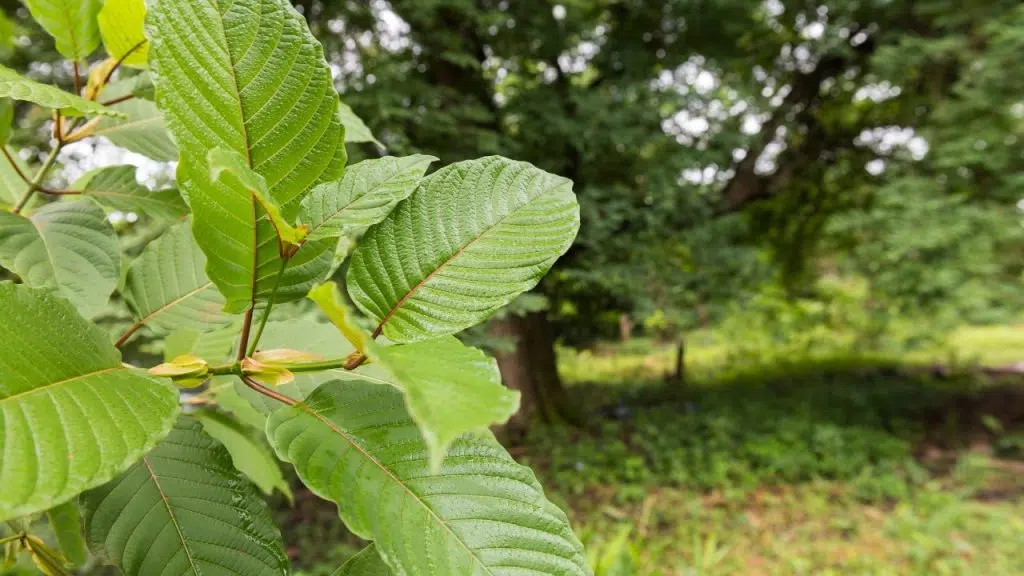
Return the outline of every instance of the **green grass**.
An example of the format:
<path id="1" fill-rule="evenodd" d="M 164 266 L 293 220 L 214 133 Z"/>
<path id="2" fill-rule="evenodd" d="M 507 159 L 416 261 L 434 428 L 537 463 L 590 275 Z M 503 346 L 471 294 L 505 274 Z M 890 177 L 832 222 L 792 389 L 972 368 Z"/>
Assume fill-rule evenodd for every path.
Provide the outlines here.
<path id="1" fill-rule="evenodd" d="M 829 346 L 780 347 L 770 352 L 751 353 L 698 338 L 688 348 L 687 386 L 674 388 L 664 382 L 673 364 L 673 347 L 643 341 L 562 355 L 562 375 L 591 418 L 586 430 L 537 429 L 520 456 L 535 467 L 557 501 L 566 506 L 587 544 L 598 576 L 751 574 L 978 575 L 1024 575 L 1024 463 L 1002 458 L 1021 455 L 1022 436 L 1003 424 L 1014 418 L 1016 407 L 983 400 L 990 392 L 1021 384 L 1015 380 L 995 380 L 967 369 L 970 364 L 1003 365 L 1017 360 L 1024 341 L 1017 327 L 963 328 L 942 345 L 910 355 L 856 354 Z M 954 359 L 959 365 L 939 374 L 928 367 Z"/>

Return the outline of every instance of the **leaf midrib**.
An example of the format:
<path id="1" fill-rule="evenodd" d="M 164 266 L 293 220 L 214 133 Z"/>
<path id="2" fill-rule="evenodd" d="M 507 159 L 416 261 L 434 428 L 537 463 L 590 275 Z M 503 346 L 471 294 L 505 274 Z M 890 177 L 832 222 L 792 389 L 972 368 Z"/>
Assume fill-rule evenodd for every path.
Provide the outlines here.
<path id="1" fill-rule="evenodd" d="M 159 314 L 167 310 L 204 291 L 213 285 L 212 281 L 209 281 L 204 284 L 160 306 L 136 322 L 140 325 L 144 325 L 154 317 Z"/>
<path id="2" fill-rule="evenodd" d="M 318 230 L 326 225 L 331 221 L 350 208 L 359 201 L 376 193 L 383 188 L 389 183 L 397 179 L 397 177 L 416 167 L 416 163 L 406 168 L 381 181 L 375 186 L 365 193 L 361 195 L 355 195 L 353 199 L 344 206 L 330 213 L 330 215 L 324 218 L 320 224 L 312 228 L 308 231 L 307 236 L 311 236 Z M 344 182 L 344 180 L 337 185 L 341 186 Z"/>
<path id="3" fill-rule="evenodd" d="M 512 210 L 500 219 L 483 230 L 475 237 L 460 248 L 413 287 L 386 313 L 372 335 L 374 339 L 381 334 L 386 324 L 405 303 L 411 297 L 446 266 L 455 260 L 470 247 L 519 211 L 539 199 L 556 190 L 557 186 L 545 191 Z"/>
<path id="4" fill-rule="evenodd" d="M 175 528 L 183 548 L 186 553 L 188 560 L 194 574 L 199 575 L 201 573 L 193 557 L 190 549 L 167 497 L 159 482 L 158 477 L 148 460 L 148 456 L 144 456 L 142 460 L 149 472 L 154 484 L 158 491 L 168 513 L 171 522 Z"/>
<path id="5" fill-rule="evenodd" d="M 374 456 L 367 451 L 348 434 L 333 423 L 303 402 L 295 406 L 310 414 L 337 434 L 375 465 L 417 502 L 455 539 L 486 572 L 489 576 L 496 576 L 492 570 L 483 562 L 472 548 L 456 534 L 448 524 L 417 494 L 413 491 L 385 465 Z"/>
<path id="6" fill-rule="evenodd" d="M 40 387 L 30 389 L 4 398 L 0 398 L 0 407 L 4 403 L 35 394 L 49 389 L 58 386 L 67 384 L 79 379 L 120 370 L 127 370 L 122 366 L 115 366 L 91 372 L 84 374 L 78 375 L 55 382 L 50 383 Z"/>

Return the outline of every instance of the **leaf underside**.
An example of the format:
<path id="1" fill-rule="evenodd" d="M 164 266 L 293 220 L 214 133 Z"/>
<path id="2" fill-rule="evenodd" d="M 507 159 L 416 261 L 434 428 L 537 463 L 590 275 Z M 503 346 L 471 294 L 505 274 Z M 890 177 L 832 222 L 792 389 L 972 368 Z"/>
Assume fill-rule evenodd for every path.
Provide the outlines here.
<path id="1" fill-rule="evenodd" d="M 270 512 L 254 487 L 235 469 L 225 448 L 204 432 L 200 424 L 192 418 L 182 417 L 167 437 L 140 461 L 113 481 L 83 496 L 87 538 L 91 545 L 127 576 L 228 574 L 241 576 L 286 575 L 289 568 L 279 532 L 273 524 Z"/>
<path id="2" fill-rule="evenodd" d="M 117 237 L 102 208 L 89 198 L 70 202 L 56 202 L 45 205 L 28 217 L 0 211 L 0 264 L 18 275 L 27 286 L 56 290 L 71 301 L 82 315 L 91 317 L 101 310 L 120 279 L 120 251 Z"/>
<path id="3" fill-rule="evenodd" d="M 123 118 L 125 114 L 55 87 L 30 80 L 10 69 L 0 65 L 0 97 L 7 97 L 17 100 L 31 102 L 44 107 L 62 111 L 68 115 L 103 115 Z"/>
<path id="4" fill-rule="evenodd" d="M 348 167 L 342 180 L 322 184 L 313 189 L 303 202 L 300 221 L 308 226 L 310 239 L 334 237 L 361 232 L 370 226 L 383 220 L 396 204 L 407 197 L 415 188 L 431 162 L 436 161 L 435 157 L 423 155 L 414 155 L 400 158 L 388 157 L 363 161 Z"/>
<path id="5" fill-rule="evenodd" d="M 0 286 L 0 419 L 0 520 L 42 511 L 68 500 L 84 490 L 102 484 L 131 465 L 168 432 L 178 412 L 178 394 L 173 386 L 122 366 L 120 355 L 105 332 L 79 316 L 67 301 L 51 293 L 9 283 Z"/>
<path id="6" fill-rule="evenodd" d="M 85 196 L 93 198 L 101 204 L 111 209 L 126 212 L 134 212 L 156 218 L 179 219 L 188 214 L 188 208 L 176 189 L 170 188 L 151 190 L 139 183 L 136 178 L 136 168 L 127 164 L 100 168 L 90 172 L 77 182 L 75 188 L 81 190 Z"/>
<path id="7" fill-rule="evenodd" d="M 370 544 L 358 553 L 350 558 L 338 569 L 331 574 L 331 576 L 387 576 L 393 573 L 380 557 L 374 545 Z"/>
<path id="8" fill-rule="evenodd" d="M 100 35 L 97 19 L 103 0 L 23 0 L 33 17 L 55 40 L 55 45 L 59 53 L 66 58 L 73 60 L 83 60 L 100 44 Z"/>
<path id="9" fill-rule="evenodd" d="M 145 324 L 157 332 L 166 332 L 176 329 L 190 329 L 205 331 L 228 323 L 229 317 L 222 313 L 224 299 L 206 275 L 205 269 L 206 259 L 192 237 L 189 223 L 185 222 L 174 226 L 145 248 L 142 253 L 132 264 L 127 274 L 123 295 L 135 321 Z"/>
<path id="10" fill-rule="evenodd" d="M 454 442 L 439 474 L 429 473 L 429 453 L 414 422 L 405 411 L 401 394 L 391 387 L 356 381 L 334 381 L 324 384 L 302 404 L 270 414 L 266 432 L 279 457 L 294 464 L 302 481 L 319 495 L 338 504 L 342 518 L 355 534 L 374 541 L 378 552 L 396 573 L 423 575 L 486 574 L 524 574 L 577 575 L 588 574 L 581 546 L 569 527 L 566 516 L 546 499 L 531 470 L 516 463 L 490 435 L 464 435 Z"/>
<path id="11" fill-rule="evenodd" d="M 107 138 L 115 145 L 143 155 L 153 160 L 167 162 L 177 160 L 178 150 L 168 131 L 162 114 L 154 102 L 140 97 L 136 97 L 108 106 L 113 110 L 125 114 L 125 118 L 102 117 L 93 131 L 93 135 Z M 120 80 L 109 85 L 103 90 L 101 98 L 106 101 L 132 94 L 143 75 L 124 80 Z"/>
<path id="12" fill-rule="evenodd" d="M 533 287 L 571 244 L 579 227 L 579 210 L 569 180 L 542 171 L 528 164 L 494 156 L 445 166 L 422 181 L 417 189 L 380 223 L 368 229 L 353 254 L 347 276 L 349 293 L 358 307 L 381 324 L 384 335 L 396 342 L 409 342 L 453 334 L 482 321 L 523 292 Z"/>
<path id="13" fill-rule="evenodd" d="M 154 6 L 147 21 L 150 49 L 150 63 L 159 106 L 179 148 L 178 182 L 192 210 L 194 235 L 208 258 L 207 271 L 235 313 L 244 309 L 239 302 L 269 299 L 281 261 L 272 227 L 262 211 L 239 201 L 236 191 L 211 180 L 207 157 L 214 148 L 222 148 L 239 154 L 256 174 L 265 179 L 270 197 L 281 207 L 284 220 L 293 221 L 303 198 L 317 184 L 341 177 L 346 159 L 337 96 L 321 45 L 313 38 L 301 16 L 289 4 L 273 0 L 248 0 L 196 2 L 189 0 L 163 0 Z M 308 242 L 290 262 L 277 291 L 277 302 L 300 298 L 330 270 L 333 243 Z"/>

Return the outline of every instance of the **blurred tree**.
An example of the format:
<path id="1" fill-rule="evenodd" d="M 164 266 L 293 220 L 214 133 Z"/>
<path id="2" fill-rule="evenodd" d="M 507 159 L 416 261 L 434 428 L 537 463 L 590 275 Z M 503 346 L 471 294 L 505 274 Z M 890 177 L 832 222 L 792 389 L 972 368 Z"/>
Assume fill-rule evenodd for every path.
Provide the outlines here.
<path id="1" fill-rule="evenodd" d="M 1004 73 L 1021 54 L 1021 8 L 1018 1 L 783 0 L 405 0 L 358 2 L 310 1 L 300 3 L 332 55 L 343 96 L 394 154 L 428 151 L 447 161 L 498 153 L 521 158 L 573 179 L 583 207 L 583 228 L 576 244 L 540 288 L 552 304 L 549 311 L 502 319 L 494 331 L 517 338 L 518 348 L 499 356 L 508 385 L 524 391 L 524 419 L 573 419 L 558 380 L 553 347 L 557 336 L 581 345 L 614 328 L 620 313 L 646 306 L 689 313 L 742 294 L 742 284 L 765 279 L 764 273 L 744 278 L 742 270 L 757 259 L 751 248 L 766 247 L 784 284 L 800 290 L 823 249 L 836 250 L 849 268 L 870 276 L 879 293 L 917 302 L 923 289 L 919 271 L 878 267 L 880 249 L 891 263 L 922 247 L 896 236 L 907 220 L 952 232 L 930 247 L 949 269 L 984 250 L 987 264 L 962 272 L 1013 278 L 1012 257 L 1003 251 L 1009 238 L 953 252 L 944 249 L 983 228 L 1001 227 L 1020 182 L 1020 153 L 1014 146 L 1020 128 L 1019 79 Z M 901 191 L 912 188 L 919 196 L 936 200 L 932 213 L 965 207 L 954 232 L 947 219 L 917 220 L 922 211 L 894 209 L 894 200 L 924 206 Z M 946 276 L 936 298 L 951 296 L 956 279 Z M 723 235 L 719 217 L 740 212 Z M 936 265 L 933 259 L 921 257 L 920 266 Z M 975 142 L 984 130 L 985 149 Z"/>

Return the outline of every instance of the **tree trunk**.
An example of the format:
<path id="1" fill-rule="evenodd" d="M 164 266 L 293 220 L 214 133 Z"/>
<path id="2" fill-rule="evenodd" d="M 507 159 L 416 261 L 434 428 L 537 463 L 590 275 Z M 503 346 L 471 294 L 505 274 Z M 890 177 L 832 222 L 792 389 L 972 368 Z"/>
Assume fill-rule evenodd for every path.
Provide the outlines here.
<path id="1" fill-rule="evenodd" d="M 634 326 L 634 323 L 629 315 L 623 312 L 619 317 L 620 340 L 623 342 L 627 342 L 631 339 Z"/>
<path id="2" fill-rule="evenodd" d="M 506 351 L 499 351 L 494 354 L 502 374 L 504 384 L 511 389 L 519 390 L 521 394 L 521 406 L 519 412 L 510 420 L 502 434 L 507 440 L 514 440 L 523 436 L 534 422 L 579 424 L 579 415 L 571 408 L 566 391 L 558 375 L 554 332 L 545 312 L 531 312 L 521 317 L 511 316 L 490 322 L 489 333 L 493 336 L 512 340 L 514 349 Z"/>
<path id="3" fill-rule="evenodd" d="M 679 388 L 683 388 L 685 385 L 685 336 L 680 336 L 677 343 L 675 359 L 675 365 L 673 373 L 671 376 L 671 382 Z"/>

